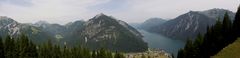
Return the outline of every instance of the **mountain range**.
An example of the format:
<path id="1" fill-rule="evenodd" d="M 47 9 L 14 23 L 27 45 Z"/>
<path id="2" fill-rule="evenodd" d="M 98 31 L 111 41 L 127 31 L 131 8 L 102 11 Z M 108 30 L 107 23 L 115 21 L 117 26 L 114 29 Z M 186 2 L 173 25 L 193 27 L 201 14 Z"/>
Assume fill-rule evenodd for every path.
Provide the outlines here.
<path id="1" fill-rule="evenodd" d="M 233 20 L 233 19 L 235 15 L 236 14 L 231 11 L 223 9 L 214 8 L 214 9 L 207 10 L 203 11 L 190 11 L 175 18 L 167 21 L 166 22 L 162 21 L 165 23 L 159 22 L 163 24 L 153 25 L 152 27 L 148 27 L 147 31 L 153 32 L 164 35 L 171 38 L 176 39 L 185 40 L 189 38 L 194 38 L 199 34 L 203 34 L 205 33 L 208 26 L 212 26 L 218 19 L 222 21 L 222 17 L 223 18 L 225 13 L 228 13 L 229 17 Z M 148 21 L 147 19 L 146 23 Z M 145 24 L 144 22 L 143 24 Z"/>
<path id="2" fill-rule="evenodd" d="M 93 50 L 102 48 L 111 50 L 112 51 L 131 52 L 137 52 L 146 51 L 148 47 L 147 44 L 142 39 L 143 36 L 135 29 L 127 24 L 126 22 L 119 20 L 101 13 L 92 18 L 87 21 L 79 20 L 80 21 L 71 22 L 65 25 L 53 24 L 44 21 L 40 21 L 38 22 L 33 24 L 19 23 L 8 17 L 4 16 L 0 16 L 0 35 L 3 37 L 10 36 L 14 38 L 17 38 L 23 34 L 29 37 L 34 43 L 38 43 L 40 44 L 46 42 L 50 40 L 55 44 L 71 46 L 74 46 L 81 45 Z"/>

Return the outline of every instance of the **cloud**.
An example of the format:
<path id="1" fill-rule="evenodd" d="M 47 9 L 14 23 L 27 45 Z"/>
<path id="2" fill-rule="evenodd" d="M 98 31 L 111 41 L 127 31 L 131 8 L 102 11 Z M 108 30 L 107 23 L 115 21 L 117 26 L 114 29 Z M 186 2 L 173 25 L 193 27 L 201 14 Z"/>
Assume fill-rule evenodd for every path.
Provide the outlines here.
<path id="1" fill-rule="evenodd" d="M 3 4 L 12 4 L 20 6 L 31 6 L 32 5 L 31 1 L 33 0 L 0 0 L 0 5 Z"/>
<path id="2" fill-rule="evenodd" d="M 142 22 L 147 19 L 150 18 L 154 17 L 167 18 L 174 18 L 181 14 L 185 13 L 191 10 L 197 11 L 208 10 L 206 9 L 217 8 L 222 8 L 227 9 L 232 11 L 236 11 L 238 4 L 239 1 L 235 0 L 0 0 L 0 16 L 8 16 L 20 22 L 27 22 L 27 23 L 31 22 L 35 22 L 40 20 L 44 20 L 49 22 L 52 23 L 56 23 L 65 24 L 69 22 L 82 19 L 87 20 L 92 17 L 99 13 L 105 13 L 105 14 L 113 16 L 118 19 L 129 22 Z"/>
<path id="3" fill-rule="evenodd" d="M 89 10 L 94 11 L 106 12 L 110 13 L 108 12 L 120 12 L 124 10 L 126 10 L 127 7 L 129 7 L 129 3 L 128 5 L 127 0 L 110 0 L 110 1 L 96 5 L 88 7 Z"/>
<path id="4" fill-rule="evenodd" d="M 16 20 L 22 22 L 35 22 L 41 20 L 49 21 L 51 23 L 56 23 L 65 24 L 71 21 L 78 19 L 88 18 L 94 14 L 96 13 L 91 12 L 86 8 L 89 6 L 91 6 L 108 1 L 108 0 L 74 0 L 32 0 L 31 3 L 34 4 L 30 7 L 27 7 L 21 6 L 14 4 L 3 4 L 0 8 L 0 16 L 8 16 L 15 19 Z"/>
<path id="5" fill-rule="evenodd" d="M 214 8 L 221 8 L 230 10 L 235 12 L 237 8 L 238 4 L 238 1 L 234 0 L 132 0 L 128 1 L 131 6 L 127 11 L 120 12 L 118 13 L 114 13 L 115 16 L 120 18 L 121 19 L 125 21 L 132 22 L 143 22 L 143 21 L 152 17 L 158 17 L 167 19 L 171 19 L 177 17 L 177 16 L 190 11 L 190 10 L 197 11 L 201 11 Z"/>

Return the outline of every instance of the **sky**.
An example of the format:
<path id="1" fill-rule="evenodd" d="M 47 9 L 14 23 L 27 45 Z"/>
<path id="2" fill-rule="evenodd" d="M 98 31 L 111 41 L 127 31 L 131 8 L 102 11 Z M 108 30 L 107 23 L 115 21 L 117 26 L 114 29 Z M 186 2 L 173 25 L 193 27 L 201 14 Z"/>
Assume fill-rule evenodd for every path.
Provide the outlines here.
<path id="1" fill-rule="evenodd" d="M 166 19 L 172 19 L 182 14 L 186 13 L 190 11 L 201 11 L 216 8 L 226 9 L 231 11 L 236 12 L 238 6 L 240 1 L 238 0 L 0 0 L 0 16 L 6 16 L 12 18 L 17 21 L 23 23 L 34 23 L 38 21 L 46 21 L 50 23 L 53 23 L 64 24 L 78 20 L 84 20 L 86 21 L 91 18 L 98 14 L 103 13 L 106 15 L 115 17 L 119 20 L 122 20 L 129 23 L 138 23 L 143 22 L 148 19 L 150 18 L 154 18 L 156 17 Z"/>

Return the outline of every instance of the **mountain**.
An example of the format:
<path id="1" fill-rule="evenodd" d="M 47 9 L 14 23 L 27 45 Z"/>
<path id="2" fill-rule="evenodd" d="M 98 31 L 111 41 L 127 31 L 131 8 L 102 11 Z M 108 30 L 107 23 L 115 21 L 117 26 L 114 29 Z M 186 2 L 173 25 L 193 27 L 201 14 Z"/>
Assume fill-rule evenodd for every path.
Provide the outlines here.
<path id="1" fill-rule="evenodd" d="M 231 11 L 223 9 L 215 8 L 213 9 L 211 9 L 203 11 L 198 11 L 198 12 L 207 16 L 211 18 L 215 18 L 215 19 L 219 17 L 221 18 L 219 19 L 223 19 L 225 13 L 227 12 L 231 20 L 233 20 L 235 16 L 235 15 L 236 14 Z"/>
<path id="2" fill-rule="evenodd" d="M 48 22 L 42 21 L 40 21 L 34 24 L 33 25 L 45 31 L 54 36 L 58 34 L 59 35 L 63 35 L 66 31 L 66 27 L 58 24 L 49 24 Z"/>
<path id="3" fill-rule="evenodd" d="M 175 18 L 164 23 L 157 26 L 152 27 L 149 31 L 154 32 L 167 36 L 171 38 L 183 40 L 186 40 L 188 38 L 195 38 L 200 32 L 200 34 L 204 34 L 206 32 L 207 26 L 212 26 L 216 21 L 218 17 L 222 18 L 225 12 L 226 14 L 226 11 L 233 20 L 235 13 L 232 12 L 227 10 L 221 9 L 209 9 L 211 10 L 201 11 L 191 11 L 187 13 L 181 15 Z"/>
<path id="4" fill-rule="evenodd" d="M 20 34 L 20 29 L 18 27 L 20 24 L 12 19 L 4 16 L 1 16 L 0 19 L 0 28 L 1 34 L 0 35 L 2 36 L 6 36 L 7 34 L 11 35 L 15 35 Z"/>
<path id="5" fill-rule="evenodd" d="M 40 21 L 33 24 L 29 24 L 19 23 L 10 18 L 2 16 L 0 18 L 0 35 L 5 37 L 9 34 L 12 37 L 18 38 L 21 34 L 25 34 L 26 35 L 35 43 L 43 43 L 49 41 L 47 40 L 51 40 L 54 44 L 58 44 L 62 46 L 64 45 L 71 46 L 75 46 L 80 45 L 85 46 L 93 50 L 102 48 L 109 49 L 113 51 L 130 52 L 137 52 L 146 51 L 148 47 L 146 43 L 142 40 L 143 36 L 135 29 L 127 24 L 126 22 L 119 20 L 117 20 L 113 17 L 102 14 L 99 14 L 94 17 L 89 20 L 90 21 L 86 21 L 78 20 L 80 21 L 71 22 L 65 25 L 53 24 L 44 21 Z"/>
<path id="6" fill-rule="evenodd" d="M 72 22 L 71 22 L 65 25 L 53 24 L 51 24 L 45 21 L 41 21 L 37 22 L 34 24 L 32 25 L 36 27 L 37 27 L 42 30 L 46 32 L 51 36 L 52 36 L 57 40 L 53 40 L 54 43 L 57 43 L 61 45 L 64 45 L 64 43 L 68 43 L 68 46 L 72 46 L 76 45 L 78 41 L 77 41 L 79 37 L 74 35 L 77 31 L 79 29 L 83 28 L 83 25 L 85 22 L 81 20 L 78 21 Z"/>
<path id="7" fill-rule="evenodd" d="M 78 33 L 82 31 L 79 31 L 84 28 L 84 25 L 86 22 L 82 20 L 77 20 L 79 21 L 71 22 L 69 23 L 65 25 L 65 26 L 67 30 L 68 31 L 64 33 L 65 37 L 62 41 L 66 41 L 65 42 L 69 44 L 67 45 L 75 46 L 73 45 L 79 44 L 80 39 L 81 35 L 80 37 Z"/>
<path id="8" fill-rule="evenodd" d="M 5 37 L 8 35 L 12 37 L 17 38 L 23 34 L 29 37 L 33 42 L 38 43 L 47 41 L 49 39 L 54 38 L 51 36 L 49 36 L 49 34 L 40 29 L 36 27 L 31 25 L 32 24 L 25 24 L 19 23 L 16 21 L 15 21 L 12 19 L 5 16 L 0 16 L 0 36 Z"/>
<path id="9" fill-rule="evenodd" d="M 143 36 L 135 29 L 123 21 L 119 20 L 116 20 L 115 18 L 108 16 L 107 16 L 103 14 L 99 14 L 92 18 L 84 24 L 84 28 L 83 29 L 79 29 L 80 32 L 78 33 L 81 38 L 81 43 L 86 45 L 90 48 L 93 49 L 97 49 L 104 48 L 109 49 L 115 51 L 133 52 L 146 51 L 147 49 L 147 45 L 142 39 Z"/>
<path id="10" fill-rule="evenodd" d="M 45 21 L 40 21 L 38 22 L 34 23 L 36 24 L 31 24 L 34 26 L 41 30 L 42 30 L 48 34 L 50 36 L 54 37 L 52 41 L 54 43 L 59 43 L 63 44 L 64 40 L 63 42 L 63 39 L 66 38 L 65 34 L 67 31 L 66 27 L 58 24 L 51 24 Z"/>
<path id="11" fill-rule="evenodd" d="M 151 27 L 157 26 L 162 24 L 166 22 L 168 20 L 165 20 L 161 18 L 151 18 L 145 21 L 140 25 L 140 29 L 148 30 L 152 28 Z"/>
<path id="12" fill-rule="evenodd" d="M 128 24 L 136 29 L 140 29 L 141 25 L 141 23 L 128 23 Z"/>

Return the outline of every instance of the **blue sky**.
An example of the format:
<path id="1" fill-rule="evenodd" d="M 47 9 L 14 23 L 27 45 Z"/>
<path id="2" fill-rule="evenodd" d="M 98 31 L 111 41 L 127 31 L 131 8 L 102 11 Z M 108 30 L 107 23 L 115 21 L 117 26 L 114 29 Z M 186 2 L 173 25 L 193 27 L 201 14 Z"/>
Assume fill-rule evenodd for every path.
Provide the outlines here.
<path id="1" fill-rule="evenodd" d="M 235 12 L 239 4 L 239 0 L 0 0 L 0 16 L 7 16 L 12 18 L 19 22 L 28 23 L 32 23 L 36 22 L 40 20 L 49 21 L 47 22 L 53 23 L 66 24 L 66 23 L 78 20 L 87 20 L 91 18 L 97 14 L 102 13 L 130 23 L 137 23 L 142 22 L 148 19 L 153 17 L 157 17 L 167 19 L 171 19 L 176 17 L 181 14 L 185 13 L 191 10 L 196 11 L 201 11 L 214 8 L 221 8 L 230 10 L 234 12 Z"/>

